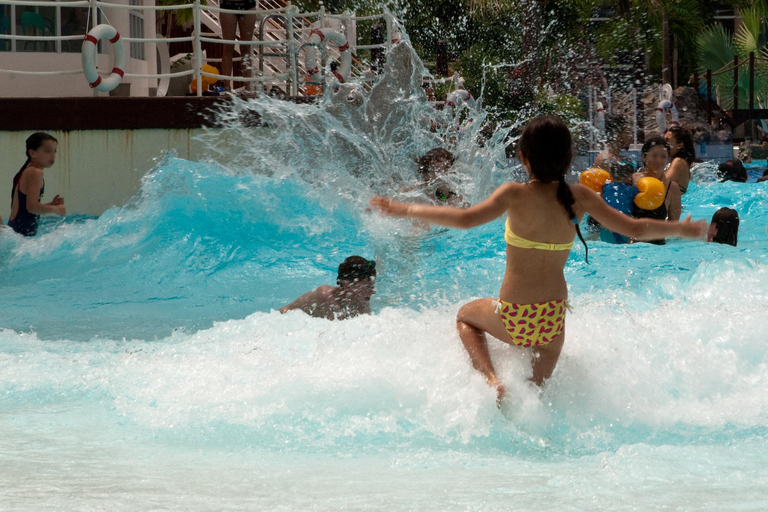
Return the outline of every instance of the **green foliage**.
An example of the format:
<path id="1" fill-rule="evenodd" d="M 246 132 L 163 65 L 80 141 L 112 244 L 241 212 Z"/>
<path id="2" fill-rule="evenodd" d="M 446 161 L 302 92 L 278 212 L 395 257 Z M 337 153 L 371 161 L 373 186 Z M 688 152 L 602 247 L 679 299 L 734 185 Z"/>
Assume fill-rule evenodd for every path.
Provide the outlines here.
<path id="1" fill-rule="evenodd" d="M 750 52 L 756 52 L 754 90 L 757 107 L 768 105 L 768 47 L 759 48 L 759 42 L 764 39 L 768 29 L 762 11 L 752 8 L 742 12 L 744 24 L 732 35 L 720 25 L 714 25 L 705 30 L 697 39 L 700 68 L 702 75 L 709 69 L 713 72 L 712 82 L 718 97 L 719 104 L 724 108 L 729 109 L 734 107 L 733 102 L 734 84 L 732 66 L 734 56 L 738 56 L 740 64 L 738 79 L 739 108 L 748 108 L 749 85 L 748 62 Z M 763 58 L 759 58 L 762 53 Z"/>

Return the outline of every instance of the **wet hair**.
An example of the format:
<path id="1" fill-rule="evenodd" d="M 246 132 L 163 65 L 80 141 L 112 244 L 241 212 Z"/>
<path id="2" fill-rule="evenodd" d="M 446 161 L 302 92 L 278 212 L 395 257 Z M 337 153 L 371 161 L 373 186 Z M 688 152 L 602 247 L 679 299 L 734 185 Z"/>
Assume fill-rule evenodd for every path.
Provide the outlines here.
<path id="1" fill-rule="evenodd" d="M 670 149 L 668 144 L 664 138 L 660 136 L 654 136 L 646 140 L 641 149 L 641 155 L 647 155 L 652 148 L 658 146 L 662 146 L 667 152 L 669 154 Z"/>
<path id="2" fill-rule="evenodd" d="M 558 183 L 556 198 L 565 210 L 570 220 L 574 221 L 577 235 L 585 247 L 587 264 L 588 262 L 588 247 L 581 233 L 573 207 L 575 203 L 575 199 L 569 186 L 565 181 L 565 177 L 570 169 L 573 156 L 572 137 L 567 125 L 561 118 L 551 115 L 545 115 L 533 119 L 527 123 L 519 139 L 518 149 L 522 157 L 528 162 L 528 166 L 532 176 L 542 183 Z"/>
<path id="3" fill-rule="evenodd" d="M 626 117 L 615 114 L 610 114 L 605 116 L 605 129 L 606 139 L 609 141 L 614 141 L 619 135 L 625 131 L 628 125 Z"/>
<path id="4" fill-rule="evenodd" d="M 680 125 L 675 124 L 669 127 L 667 131 L 672 133 L 678 143 L 682 143 L 683 147 L 679 149 L 675 157 L 684 159 L 688 164 L 689 166 L 692 165 L 696 158 L 692 134 L 689 130 Z"/>
<path id="5" fill-rule="evenodd" d="M 56 138 L 49 134 L 44 132 L 35 132 L 26 139 L 26 148 L 25 152 L 27 159 L 16 174 L 13 179 L 11 194 L 11 198 L 13 199 L 15 191 L 17 187 L 23 171 L 28 167 L 31 162 L 31 157 L 29 152 L 33 150 L 37 150 L 42 146 L 45 141 L 49 141 L 58 142 Z"/>
<path id="6" fill-rule="evenodd" d="M 443 170 L 451 167 L 455 161 L 454 155 L 449 151 L 443 148 L 433 148 L 423 155 L 418 161 L 418 171 L 422 178 L 426 180 L 429 173 L 436 170 L 439 164 L 443 164 Z"/>
<path id="7" fill-rule="evenodd" d="M 725 207 L 719 209 L 713 216 L 711 222 L 715 224 L 717 228 L 717 235 L 713 238 L 713 242 L 737 246 L 739 219 L 737 211 L 730 208 Z"/>
<path id="8" fill-rule="evenodd" d="M 622 182 L 630 178 L 635 171 L 635 169 L 631 163 L 623 161 L 615 161 L 610 164 L 610 173 L 616 182 Z"/>
<path id="9" fill-rule="evenodd" d="M 372 260 L 368 260 L 359 256 L 350 256 L 339 265 L 338 270 L 337 284 L 341 284 L 342 281 L 359 281 L 365 278 L 375 278 L 376 274 L 376 262 Z"/>
<path id="10" fill-rule="evenodd" d="M 745 183 L 747 180 L 747 172 L 743 164 L 740 160 L 729 160 L 718 165 L 718 176 L 721 182 L 730 181 Z"/>

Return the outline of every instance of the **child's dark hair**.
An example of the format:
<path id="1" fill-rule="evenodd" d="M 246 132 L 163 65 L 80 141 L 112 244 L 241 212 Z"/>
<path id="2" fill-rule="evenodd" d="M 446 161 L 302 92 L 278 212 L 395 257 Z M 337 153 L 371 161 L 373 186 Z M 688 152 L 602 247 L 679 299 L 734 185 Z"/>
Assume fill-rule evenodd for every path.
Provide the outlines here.
<path id="1" fill-rule="evenodd" d="M 683 159 L 687 162 L 689 166 L 692 165 L 696 158 L 692 134 L 689 130 L 678 124 L 674 124 L 666 130 L 674 135 L 676 141 L 683 144 L 683 148 L 680 148 L 675 156 Z"/>
<path id="2" fill-rule="evenodd" d="M 527 163 L 532 176 L 542 183 L 558 183 L 557 198 L 567 213 L 569 220 L 574 221 L 577 235 L 585 247 L 587 264 L 588 262 L 588 247 L 581 233 L 573 207 L 575 200 L 569 185 L 565 181 L 565 176 L 570 169 L 573 156 L 572 140 L 570 131 L 565 123 L 561 118 L 551 115 L 544 115 L 536 118 L 527 123 L 519 139 L 518 148 L 521 156 Z"/>
<path id="3" fill-rule="evenodd" d="M 342 281 L 358 281 L 364 278 L 375 278 L 376 274 L 376 262 L 372 260 L 368 260 L 359 256 L 350 256 L 339 265 L 338 270 L 337 284 L 341 284 Z"/>
<path id="4" fill-rule="evenodd" d="M 433 148 L 425 153 L 418 161 L 418 171 L 422 178 L 426 179 L 430 172 L 437 170 L 446 170 L 452 166 L 455 161 L 455 156 L 449 151 L 443 148 Z"/>
<path id="5" fill-rule="evenodd" d="M 650 150 L 654 147 L 658 146 L 662 146 L 668 153 L 670 149 L 668 144 L 664 138 L 660 136 L 655 136 L 647 139 L 641 148 L 641 155 L 647 155 Z"/>
<path id="6" fill-rule="evenodd" d="M 717 228 L 717 235 L 713 237 L 713 242 L 737 246 L 738 229 L 739 225 L 739 219 L 737 211 L 730 208 L 725 207 L 719 209 L 713 216 L 711 222 L 715 224 Z"/>
<path id="7" fill-rule="evenodd" d="M 731 181 L 745 183 L 748 177 L 747 172 L 743 164 L 740 160 L 729 160 L 718 165 L 718 176 L 722 182 L 727 181 Z"/>
<path id="8" fill-rule="evenodd" d="M 26 139 L 26 148 L 25 152 L 27 159 L 13 179 L 13 183 L 11 193 L 11 198 L 13 199 L 16 188 L 23 172 L 27 168 L 31 162 L 31 158 L 29 154 L 30 150 L 37 150 L 42 146 L 44 142 L 49 140 L 54 142 L 58 142 L 56 138 L 49 134 L 44 132 L 35 132 Z"/>

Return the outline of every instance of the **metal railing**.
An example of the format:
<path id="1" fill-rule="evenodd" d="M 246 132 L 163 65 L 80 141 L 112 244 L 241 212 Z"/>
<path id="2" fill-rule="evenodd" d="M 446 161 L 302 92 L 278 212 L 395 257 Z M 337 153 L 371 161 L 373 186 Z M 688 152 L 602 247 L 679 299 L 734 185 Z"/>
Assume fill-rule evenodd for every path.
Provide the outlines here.
<path id="1" fill-rule="evenodd" d="M 86 33 L 100 22 L 110 23 L 106 11 L 111 9 L 154 12 L 193 9 L 193 28 L 191 36 L 170 38 L 120 37 L 128 43 L 153 43 L 192 42 L 193 69 L 176 72 L 158 73 L 125 73 L 123 78 L 156 80 L 192 76 L 196 84 L 197 96 L 203 95 L 203 77 L 254 84 L 259 83 L 284 83 L 287 95 L 299 95 L 299 74 L 303 69 L 299 57 L 307 46 L 308 33 L 314 22 L 324 27 L 327 19 L 337 19 L 346 24 L 379 19 L 384 22 L 386 29 L 386 39 L 382 44 L 357 45 L 355 41 L 350 41 L 350 51 L 378 49 L 388 49 L 392 43 L 392 38 L 397 22 L 389 12 L 367 16 L 356 16 L 349 11 L 340 15 L 327 13 L 322 6 L 318 12 L 301 13 L 289 0 L 284 7 L 251 10 L 247 12 L 266 18 L 277 18 L 280 22 L 274 28 L 285 30 L 284 39 L 265 38 L 263 30 L 254 32 L 262 37 L 250 41 L 217 39 L 216 34 L 203 32 L 203 15 L 218 22 L 219 13 L 244 14 L 242 10 L 223 9 L 215 5 L 202 5 L 199 0 L 182 5 L 152 6 L 113 3 L 101 0 L 74 0 L 46 1 L 0 0 L 0 9 L 6 5 L 26 7 L 88 8 L 88 18 L 85 24 Z M 203 56 L 202 42 L 247 47 L 248 61 L 253 62 L 254 55 L 259 58 L 258 76 L 224 75 L 203 71 L 202 67 L 208 60 Z M 82 40 L 85 35 L 28 35 L 0 32 L 0 44 L 4 41 L 47 42 Z M 24 70 L 0 69 L 0 74 L 39 76 L 49 76 L 83 74 L 82 69 L 49 71 L 45 70 L 28 71 Z M 284 69 L 280 72 L 264 69 L 264 59 L 270 56 L 279 56 L 285 59 Z M 257 73 L 255 67 L 251 66 L 252 75 Z M 325 56 L 328 50 L 324 49 L 320 56 Z M 56 32 L 61 32 L 58 24 Z"/>

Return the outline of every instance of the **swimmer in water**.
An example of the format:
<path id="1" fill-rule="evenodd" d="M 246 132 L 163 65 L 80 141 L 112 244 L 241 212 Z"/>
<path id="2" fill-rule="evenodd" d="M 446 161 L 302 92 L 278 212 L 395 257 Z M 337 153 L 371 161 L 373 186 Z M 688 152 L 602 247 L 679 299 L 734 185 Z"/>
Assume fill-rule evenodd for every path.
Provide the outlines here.
<path id="1" fill-rule="evenodd" d="M 44 193 L 45 184 L 43 170 L 50 167 L 54 164 L 58 145 L 57 139 L 49 134 L 42 132 L 36 132 L 26 139 L 26 150 L 27 160 L 13 179 L 12 192 L 12 205 L 8 225 L 15 231 L 25 236 L 33 236 L 37 234 L 39 214 L 56 214 L 63 217 L 67 214 L 63 198 L 57 194 L 50 203 L 41 203 Z"/>
<path id="2" fill-rule="evenodd" d="M 664 138 L 658 136 L 647 139 L 641 149 L 641 155 L 643 166 L 639 171 L 632 176 L 632 184 L 636 186 L 640 179 L 647 177 L 655 178 L 661 181 L 666 189 L 663 203 L 657 208 L 653 210 L 645 210 L 635 206 L 633 216 L 639 219 L 650 219 L 678 221 L 681 215 L 681 190 L 679 185 L 663 172 L 668 159 L 668 146 Z M 664 239 L 645 241 L 658 245 L 662 245 L 666 243 Z"/>
<path id="3" fill-rule="evenodd" d="M 740 183 L 744 183 L 748 180 L 748 175 L 743 163 L 739 160 L 729 160 L 718 165 L 717 175 L 720 181 L 720 182 L 731 181 Z"/>
<path id="4" fill-rule="evenodd" d="M 713 216 L 709 228 L 707 241 L 723 244 L 731 245 L 736 247 L 737 245 L 739 222 L 740 222 L 738 214 L 736 210 L 725 207 L 719 209 Z"/>
<path id="5" fill-rule="evenodd" d="M 691 168 L 696 158 L 693 142 L 693 137 L 690 131 L 680 125 L 671 125 L 663 136 L 669 147 L 671 162 L 664 174 L 668 179 L 677 183 L 681 194 L 685 194 L 689 185 L 691 178 Z"/>
<path id="6" fill-rule="evenodd" d="M 370 299 L 375 293 L 375 284 L 376 276 L 375 261 L 369 260 L 359 256 L 350 256 L 339 265 L 337 281 L 338 286 L 323 285 L 303 295 L 293 302 L 279 309 L 280 313 L 285 313 L 289 311 L 299 309 L 311 316 L 331 320 L 341 320 L 351 318 L 363 314 L 371 314 Z"/>
<path id="7" fill-rule="evenodd" d="M 454 155 L 449 151 L 443 148 L 433 148 L 423 155 L 418 162 L 418 169 L 419 175 L 424 184 L 424 193 L 432 204 L 445 204 L 453 206 L 458 206 L 462 205 L 463 201 L 462 197 L 454 191 L 450 183 L 446 180 L 446 176 L 451 173 L 451 169 L 455 161 Z"/>
<path id="8" fill-rule="evenodd" d="M 642 240 L 672 237 L 703 238 L 707 230 L 707 222 L 686 220 L 678 222 L 631 218 L 614 209 L 590 189 L 580 184 L 568 185 L 564 180 L 571 167 L 573 146 L 569 128 L 558 116 L 543 116 L 533 119 L 526 126 L 519 140 L 518 157 L 529 176 L 529 183 L 508 182 L 495 190 L 488 199 L 468 208 L 403 203 L 383 197 L 372 197 L 371 205 L 387 215 L 415 219 L 452 228 L 467 229 L 488 223 L 506 214 L 506 269 L 498 298 L 478 299 L 463 306 L 456 317 L 459 335 L 475 369 L 481 372 L 489 386 L 495 388 L 498 402 L 504 396 L 504 387 L 497 375 L 488 348 L 486 333 L 513 346 L 531 348 L 532 382 L 540 386 L 552 375 L 564 344 L 568 290 L 564 275 L 564 268 L 576 234 L 582 239 L 577 221 L 588 213 L 609 230 Z"/>

